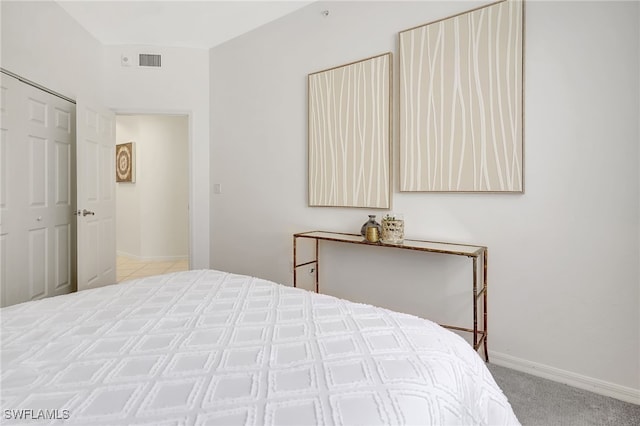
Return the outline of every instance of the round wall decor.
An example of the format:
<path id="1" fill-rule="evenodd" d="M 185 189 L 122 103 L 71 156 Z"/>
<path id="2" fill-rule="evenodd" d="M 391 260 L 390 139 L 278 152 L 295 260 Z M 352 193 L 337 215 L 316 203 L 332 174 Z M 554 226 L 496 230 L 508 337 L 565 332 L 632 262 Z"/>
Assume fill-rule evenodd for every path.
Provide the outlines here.
<path id="1" fill-rule="evenodd" d="M 135 182 L 135 167 L 134 146 L 132 141 L 128 143 L 120 144 L 116 145 L 116 182 Z"/>

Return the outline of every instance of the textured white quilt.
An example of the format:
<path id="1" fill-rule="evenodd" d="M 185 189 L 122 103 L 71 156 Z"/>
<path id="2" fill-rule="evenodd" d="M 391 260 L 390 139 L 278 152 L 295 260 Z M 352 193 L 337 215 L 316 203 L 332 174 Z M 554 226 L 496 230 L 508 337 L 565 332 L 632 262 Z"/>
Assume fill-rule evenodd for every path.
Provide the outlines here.
<path id="1" fill-rule="evenodd" d="M 65 423 L 81 425 L 129 424 L 146 425 L 218 424 L 230 425 L 379 424 L 492 425 L 519 424 L 508 402 L 480 358 L 463 339 L 433 323 L 412 316 L 316 294 L 259 279 L 209 270 L 199 270 L 158 276 L 9 307 L 1 310 L 1 422 L 24 424 L 30 419 L 36 424 Z"/>

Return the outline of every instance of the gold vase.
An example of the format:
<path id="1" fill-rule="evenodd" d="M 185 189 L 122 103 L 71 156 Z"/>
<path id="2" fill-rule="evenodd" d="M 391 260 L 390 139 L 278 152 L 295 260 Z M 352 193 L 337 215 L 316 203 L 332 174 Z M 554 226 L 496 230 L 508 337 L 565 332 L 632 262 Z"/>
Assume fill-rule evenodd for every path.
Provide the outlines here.
<path id="1" fill-rule="evenodd" d="M 379 236 L 378 227 L 376 226 L 370 226 L 366 228 L 366 240 L 369 242 L 373 243 L 377 243 L 379 240 Z"/>

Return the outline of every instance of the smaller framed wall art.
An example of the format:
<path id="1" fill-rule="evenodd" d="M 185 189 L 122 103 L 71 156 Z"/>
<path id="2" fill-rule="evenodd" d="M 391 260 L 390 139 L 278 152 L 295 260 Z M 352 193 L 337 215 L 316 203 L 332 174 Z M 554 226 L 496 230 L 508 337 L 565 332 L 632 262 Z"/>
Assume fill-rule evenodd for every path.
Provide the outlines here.
<path id="1" fill-rule="evenodd" d="M 391 200 L 390 172 L 391 106 L 391 52 L 308 75 L 308 186 L 309 206 L 357 207 L 364 208 L 390 208 Z"/>
<path id="2" fill-rule="evenodd" d="M 116 182 L 131 183 L 135 183 L 135 146 L 134 142 L 127 142 L 129 143 L 117 144 L 116 147 Z"/>

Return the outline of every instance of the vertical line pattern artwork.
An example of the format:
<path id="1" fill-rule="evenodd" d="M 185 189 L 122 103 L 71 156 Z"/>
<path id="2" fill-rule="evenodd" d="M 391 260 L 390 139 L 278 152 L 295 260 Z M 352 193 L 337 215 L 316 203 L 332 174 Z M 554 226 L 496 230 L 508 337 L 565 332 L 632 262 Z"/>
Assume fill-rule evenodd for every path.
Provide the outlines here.
<path id="1" fill-rule="evenodd" d="M 361 207 L 368 208 L 390 208 L 390 136 L 391 54 L 387 53 L 369 59 L 311 74 L 308 78 L 309 111 L 308 134 L 308 176 L 309 206 Z"/>
<path id="2" fill-rule="evenodd" d="M 523 2 L 518 0 L 505 0 L 478 9 L 404 31 L 400 33 L 400 177 L 400 191 L 453 192 L 523 192 L 523 80 L 522 76 L 523 52 Z"/>

